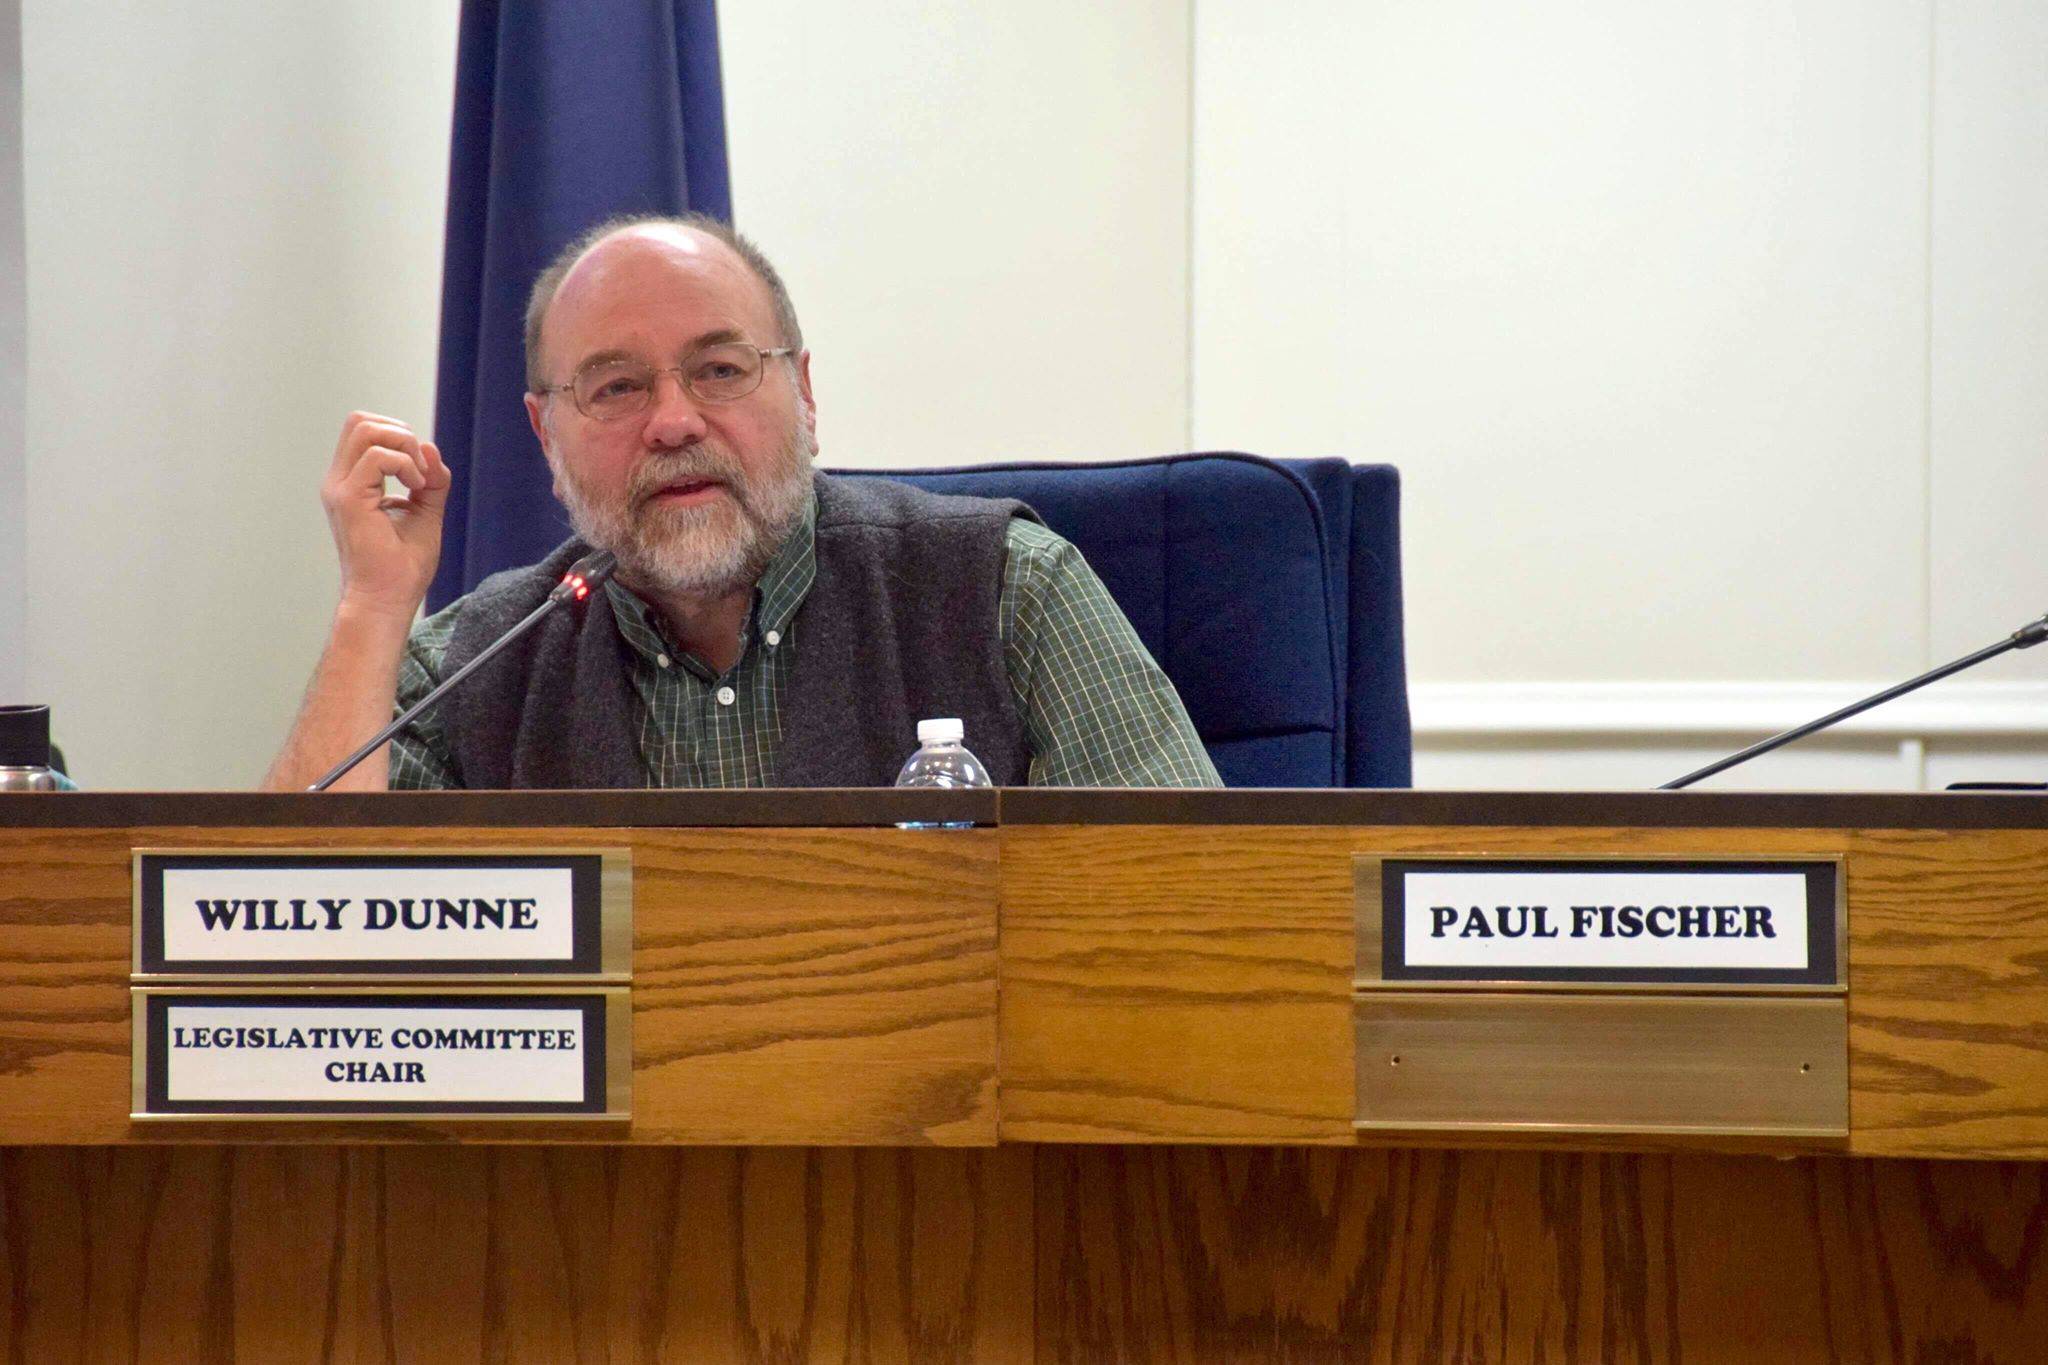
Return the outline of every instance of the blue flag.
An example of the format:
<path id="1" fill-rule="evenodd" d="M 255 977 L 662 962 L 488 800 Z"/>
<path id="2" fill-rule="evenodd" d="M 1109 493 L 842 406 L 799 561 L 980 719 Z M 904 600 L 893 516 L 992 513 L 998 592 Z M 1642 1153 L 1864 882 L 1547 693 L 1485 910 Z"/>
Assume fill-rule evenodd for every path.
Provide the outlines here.
<path id="1" fill-rule="evenodd" d="M 715 4 L 705 0 L 465 0 L 460 28 L 446 233 L 435 438 L 454 473 L 440 561 L 427 605 L 436 610 L 496 570 L 536 561 L 568 535 L 566 518 L 551 496 L 551 479 L 524 410 L 523 312 L 533 280 L 560 249 L 583 229 L 616 213 L 700 211 L 731 220 Z"/>

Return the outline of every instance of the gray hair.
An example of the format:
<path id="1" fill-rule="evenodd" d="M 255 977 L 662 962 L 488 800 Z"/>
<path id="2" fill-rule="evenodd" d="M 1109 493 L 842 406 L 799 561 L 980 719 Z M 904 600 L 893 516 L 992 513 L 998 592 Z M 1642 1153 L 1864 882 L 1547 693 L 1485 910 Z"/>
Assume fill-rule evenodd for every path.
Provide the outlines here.
<path id="1" fill-rule="evenodd" d="M 704 214 L 628 214 L 613 216 L 588 228 L 571 240 L 538 276 L 530 293 L 525 315 L 524 338 L 526 385 L 529 392 L 539 392 L 546 383 L 540 371 L 540 336 L 545 317 L 564 278 L 583 255 L 609 236 L 630 228 L 655 225 L 690 229 L 703 233 L 731 248 L 768 289 L 780 338 L 777 344 L 801 350 L 804 344 L 795 309 L 781 277 L 759 248 L 726 222 Z"/>

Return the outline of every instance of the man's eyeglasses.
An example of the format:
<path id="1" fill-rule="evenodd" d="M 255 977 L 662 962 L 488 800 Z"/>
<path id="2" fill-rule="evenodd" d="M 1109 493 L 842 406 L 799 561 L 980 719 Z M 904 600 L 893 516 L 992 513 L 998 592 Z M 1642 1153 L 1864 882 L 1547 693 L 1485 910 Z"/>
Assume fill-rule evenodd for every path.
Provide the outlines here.
<path id="1" fill-rule="evenodd" d="M 745 343 L 732 342 L 706 346 L 690 354 L 680 366 L 658 368 L 633 358 L 600 359 L 585 366 L 568 383 L 538 390 L 541 394 L 567 391 L 583 416 L 602 421 L 618 420 L 642 412 L 651 404 L 658 375 L 672 372 L 695 400 L 710 404 L 729 403 L 748 396 L 761 385 L 767 359 L 795 354 L 795 347 L 764 349 Z"/>

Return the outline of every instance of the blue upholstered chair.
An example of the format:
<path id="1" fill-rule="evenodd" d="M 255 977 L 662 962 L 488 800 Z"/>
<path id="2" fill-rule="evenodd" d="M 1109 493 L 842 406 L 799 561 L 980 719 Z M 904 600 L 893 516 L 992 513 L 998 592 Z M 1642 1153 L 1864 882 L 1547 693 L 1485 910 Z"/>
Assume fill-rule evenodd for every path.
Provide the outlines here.
<path id="1" fill-rule="evenodd" d="M 1390 465 L 1354 466 L 1337 459 L 1277 461 L 1233 452 L 1106 463 L 1024 463 L 906 471 L 838 471 L 898 479 L 936 491 L 1018 497 L 1082 550 L 1176 686 L 1225 782 L 1232 786 L 1409 786 L 1411 739 L 1405 677 L 1398 538 L 1398 475 Z"/>

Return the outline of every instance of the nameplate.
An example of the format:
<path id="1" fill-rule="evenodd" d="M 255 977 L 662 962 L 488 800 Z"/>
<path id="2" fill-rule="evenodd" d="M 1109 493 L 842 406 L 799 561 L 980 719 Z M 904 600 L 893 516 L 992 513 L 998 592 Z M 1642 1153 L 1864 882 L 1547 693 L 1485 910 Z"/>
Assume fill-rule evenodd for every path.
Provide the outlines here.
<path id="1" fill-rule="evenodd" d="M 1576 985 L 1708 985 L 1837 988 L 1842 984 L 1842 869 L 1837 859 L 1672 860 L 1455 858 L 1399 859 L 1360 857 L 1356 863 L 1360 937 L 1358 986 L 1472 982 Z"/>
<path id="2" fill-rule="evenodd" d="M 135 973 L 143 977 L 297 976 L 502 978 L 523 976 L 624 978 L 631 973 L 630 854 L 624 850 L 453 854 L 441 851 L 322 853 L 291 850 L 139 852 L 135 853 Z"/>
<path id="3" fill-rule="evenodd" d="M 630 1019 L 625 988 L 582 991 L 282 994 L 134 990 L 135 1119 L 208 1117 L 217 1119 L 482 1117 L 496 1119 L 627 1118 L 629 1109 Z"/>

